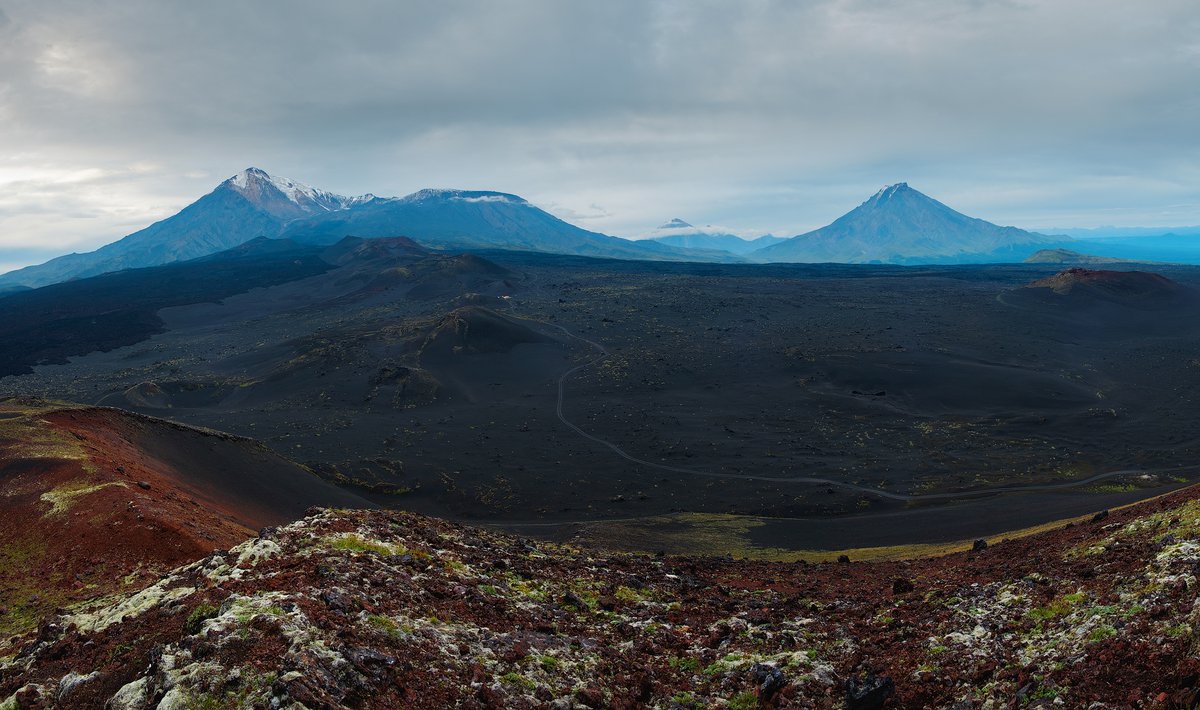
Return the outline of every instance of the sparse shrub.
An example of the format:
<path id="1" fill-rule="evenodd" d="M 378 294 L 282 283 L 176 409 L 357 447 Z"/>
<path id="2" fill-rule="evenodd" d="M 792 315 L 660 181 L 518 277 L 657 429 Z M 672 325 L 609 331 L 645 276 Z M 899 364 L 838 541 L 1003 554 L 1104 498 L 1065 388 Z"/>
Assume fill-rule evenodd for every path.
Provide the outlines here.
<path id="1" fill-rule="evenodd" d="M 672 657 L 668 662 L 671 667 L 686 672 L 696 672 L 699 668 L 699 660 L 695 658 L 688 658 Z"/>
<path id="2" fill-rule="evenodd" d="M 395 621 L 384 615 L 376 614 L 372 614 L 367 617 L 368 624 L 390 635 L 394 635 L 398 633 L 399 629 Z"/>
<path id="3" fill-rule="evenodd" d="M 535 689 L 536 685 L 532 680 L 516 672 L 510 672 L 500 678 L 501 682 L 505 684 L 520 687 L 529 690 Z"/>
<path id="4" fill-rule="evenodd" d="M 1107 625 L 1099 625 L 1092 630 L 1088 635 L 1087 640 L 1090 642 L 1097 642 L 1115 636 L 1117 632 L 1114 627 Z"/>
<path id="5" fill-rule="evenodd" d="M 216 617 L 219 613 L 219 608 L 216 606 L 207 602 L 203 602 L 191 611 L 184 625 L 185 631 L 188 635 L 193 635 L 199 632 L 206 620 Z"/>
<path id="6" fill-rule="evenodd" d="M 406 553 L 406 549 L 401 545 L 396 545 L 365 539 L 358 535 L 352 534 L 336 538 L 332 543 L 333 549 L 357 552 L 368 552 L 383 556 L 387 556 Z"/>
<path id="7" fill-rule="evenodd" d="M 614 593 L 616 599 L 626 603 L 639 603 L 642 599 L 641 593 L 629 587 L 620 584 Z"/>

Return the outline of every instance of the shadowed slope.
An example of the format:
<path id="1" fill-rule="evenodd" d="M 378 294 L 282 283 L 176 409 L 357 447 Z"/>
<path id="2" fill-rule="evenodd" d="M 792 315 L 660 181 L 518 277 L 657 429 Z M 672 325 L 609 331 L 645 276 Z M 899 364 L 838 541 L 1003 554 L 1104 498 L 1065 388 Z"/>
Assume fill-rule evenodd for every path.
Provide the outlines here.
<path id="1" fill-rule="evenodd" d="M 240 542 L 264 526 L 278 525 L 299 517 L 311 505 L 370 507 L 368 502 L 323 481 L 309 471 L 274 454 L 252 441 L 110 409 L 74 407 L 34 401 L 2 400 L 0 410 L 0 632 L 21 631 L 58 606 L 130 588 L 139 580 L 153 579 L 167 569 Z"/>

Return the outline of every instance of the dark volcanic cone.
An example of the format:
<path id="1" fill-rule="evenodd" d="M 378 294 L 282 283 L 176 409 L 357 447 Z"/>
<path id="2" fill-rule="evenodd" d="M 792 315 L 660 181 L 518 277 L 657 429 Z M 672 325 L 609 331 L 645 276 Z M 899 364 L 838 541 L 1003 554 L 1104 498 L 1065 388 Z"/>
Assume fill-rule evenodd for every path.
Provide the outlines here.
<path id="1" fill-rule="evenodd" d="M 422 347 L 421 356 L 422 363 L 436 363 L 459 354 L 508 352 L 519 344 L 548 342 L 552 339 L 517 321 L 489 309 L 477 306 L 466 306 L 453 311 L 443 318 L 429 335 Z"/>
<path id="2" fill-rule="evenodd" d="M 1070 268 L 1051 276 L 1026 284 L 1025 289 L 1043 289 L 1054 297 L 1066 298 L 1081 303 L 1092 301 L 1102 301 L 1135 307 L 1167 306 L 1191 300 L 1192 292 L 1174 281 L 1158 274 L 1140 271 L 1097 270 L 1082 268 Z"/>

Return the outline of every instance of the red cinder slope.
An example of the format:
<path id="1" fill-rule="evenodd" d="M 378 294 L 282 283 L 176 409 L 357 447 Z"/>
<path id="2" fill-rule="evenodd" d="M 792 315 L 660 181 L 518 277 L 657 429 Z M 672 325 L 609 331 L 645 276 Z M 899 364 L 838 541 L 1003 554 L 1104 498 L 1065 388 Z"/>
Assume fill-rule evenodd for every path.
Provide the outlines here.
<path id="1" fill-rule="evenodd" d="M 282 524 L 300 516 L 305 508 L 315 504 L 369 507 L 368 503 L 321 480 L 305 469 L 271 454 L 254 442 L 110 409 L 72 407 L 47 402 L 0 400 L 0 636 L 28 629 L 58 607 L 128 589 L 138 589 L 170 569 L 241 542 L 265 526 Z"/>

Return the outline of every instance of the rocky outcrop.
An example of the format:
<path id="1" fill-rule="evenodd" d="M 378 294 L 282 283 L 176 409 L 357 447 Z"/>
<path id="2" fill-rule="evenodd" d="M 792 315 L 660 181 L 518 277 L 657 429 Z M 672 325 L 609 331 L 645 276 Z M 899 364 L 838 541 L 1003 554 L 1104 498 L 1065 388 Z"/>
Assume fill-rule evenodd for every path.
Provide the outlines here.
<path id="1" fill-rule="evenodd" d="M 1006 707 L 1056 704 L 1066 707 L 1194 707 L 1200 664 L 1192 652 L 1200 612 L 1195 593 L 1200 555 L 1200 494 L 1190 489 L 1088 522 L 947 557 L 909 562 L 836 564 L 770 563 L 600 553 L 506 536 L 401 512 L 313 510 L 306 518 L 180 568 L 144 589 L 66 610 L 0 648 L 0 707 L 117 708 L 487 708 L 812 708 Z"/>

